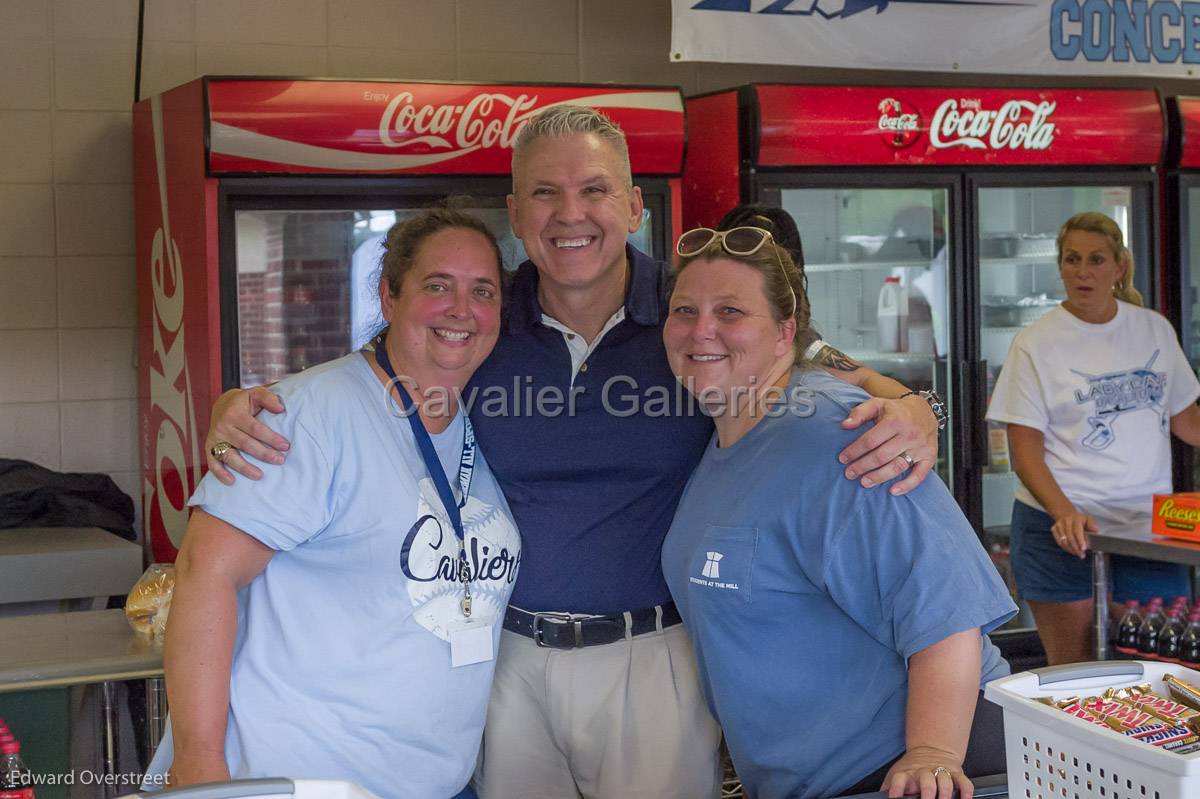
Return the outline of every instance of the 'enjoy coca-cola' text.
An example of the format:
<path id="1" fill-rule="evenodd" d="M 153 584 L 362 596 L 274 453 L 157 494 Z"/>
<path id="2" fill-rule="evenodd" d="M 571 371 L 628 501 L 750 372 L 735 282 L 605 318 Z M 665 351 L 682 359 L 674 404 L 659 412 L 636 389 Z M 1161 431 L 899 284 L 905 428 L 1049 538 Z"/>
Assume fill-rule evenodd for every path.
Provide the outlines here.
<path id="1" fill-rule="evenodd" d="M 1056 103 L 1047 101 L 1008 100 L 997 110 L 986 110 L 979 107 L 971 108 L 965 101 L 961 109 L 959 100 L 951 98 L 944 101 L 935 112 L 929 128 L 930 144 L 937 149 L 964 147 L 971 149 L 1047 150 L 1053 144 L 1056 127 L 1049 119 L 1056 109 Z"/>
<path id="2" fill-rule="evenodd" d="M 386 106 L 379 123 L 380 140 L 385 146 L 399 148 L 421 143 L 434 147 L 464 150 L 495 147 L 510 148 L 537 103 L 537 95 L 518 94 L 514 97 L 503 93 L 480 93 L 463 105 L 416 105 L 412 92 L 399 92 Z"/>

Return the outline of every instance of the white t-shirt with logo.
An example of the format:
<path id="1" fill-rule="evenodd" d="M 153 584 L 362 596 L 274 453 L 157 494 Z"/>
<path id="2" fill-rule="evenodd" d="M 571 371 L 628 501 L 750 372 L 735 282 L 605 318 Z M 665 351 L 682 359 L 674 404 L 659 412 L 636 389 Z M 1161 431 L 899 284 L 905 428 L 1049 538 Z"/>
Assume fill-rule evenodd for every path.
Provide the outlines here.
<path id="1" fill-rule="evenodd" d="M 258 482 L 241 479 L 229 487 L 207 475 L 190 503 L 232 524 L 277 551 L 265 569 L 239 596 L 239 619 L 232 666 L 226 756 L 232 777 L 340 778 L 354 781 L 381 797 L 451 797 L 465 786 L 476 764 L 495 660 L 452 669 L 448 627 L 460 619 L 461 583 L 456 579 L 457 539 L 418 450 L 408 420 L 394 414 L 383 387 L 361 354 L 356 353 L 287 379 L 276 387 L 288 410 L 259 418 L 292 441 L 284 467 L 258 463 L 265 476 Z M 520 559 L 520 539 L 505 501 L 480 451 L 462 516 L 472 580 L 473 618 L 493 619 L 493 656 Z M 465 422 L 461 411 L 446 430 L 431 437 L 456 496 Z M 156 759 L 156 766 L 169 763 L 169 739 Z"/>
<path id="2" fill-rule="evenodd" d="M 987 413 L 988 420 L 1027 426 L 1044 432 L 1045 461 L 1064 493 L 1078 509 L 1110 524 L 1125 525 L 1147 522 L 1151 509 L 1151 494 L 1171 491 L 1170 418 L 1186 409 L 1200 394 L 1200 386 L 1169 322 L 1157 312 L 1119 301 L 1117 315 L 1105 324 L 1088 324 L 1059 306 L 1016 335 L 995 386 Z M 1018 483 L 1016 499 L 1032 507 L 1044 510 L 1025 486 Z"/>

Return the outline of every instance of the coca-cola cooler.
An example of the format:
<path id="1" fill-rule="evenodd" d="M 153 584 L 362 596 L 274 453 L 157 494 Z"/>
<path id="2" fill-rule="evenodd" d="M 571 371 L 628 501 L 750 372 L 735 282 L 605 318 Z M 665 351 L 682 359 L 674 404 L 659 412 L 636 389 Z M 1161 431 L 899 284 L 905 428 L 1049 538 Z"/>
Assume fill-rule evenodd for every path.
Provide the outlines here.
<path id="1" fill-rule="evenodd" d="M 683 97 L 677 88 L 573 85 L 480 85 L 368 81 L 203 78 L 138 102 L 133 109 L 139 329 L 139 399 L 145 530 L 154 560 L 173 560 L 186 525 L 186 500 L 202 476 L 201 450 L 212 400 L 224 389 L 274 381 L 358 348 L 379 319 L 375 277 L 384 233 L 393 223 L 451 195 L 463 195 L 455 204 L 482 217 L 499 238 L 508 269 L 525 259 L 523 248 L 509 227 L 506 209 L 512 141 L 529 118 L 548 106 L 566 103 L 598 107 L 627 133 L 633 177 L 645 196 L 646 216 L 632 243 L 647 252 L 665 258 L 679 230 L 684 131 Z"/>
<path id="2" fill-rule="evenodd" d="M 1167 100 L 1169 128 L 1166 178 L 1164 187 L 1166 232 L 1165 241 L 1165 290 L 1172 321 L 1177 326 L 1184 350 L 1194 369 L 1200 370 L 1200 97 L 1174 97 Z M 1175 485 L 1178 490 L 1193 490 L 1200 485 L 1200 462 L 1193 449 L 1176 443 Z"/>
<path id="3" fill-rule="evenodd" d="M 684 225 L 711 225 L 736 204 L 753 200 L 785 208 L 796 218 L 803 240 L 814 323 L 824 338 L 856 359 L 915 388 L 935 388 L 951 405 L 951 423 L 943 435 L 937 470 L 993 550 L 1003 553 L 1015 485 L 1003 430 L 983 421 L 990 389 L 1016 333 L 1064 298 L 1056 264 L 1055 239 L 1059 225 L 1076 211 L 1101 210 L 1119 221 L 1138 263 L 1135 283 L 1153 304 L 1156 297 L 1158 171 L 1164 150 L 1164 109 L 1155 91 L 1114 91 L 752 85 L 687 99 L 689 137 L 684 179 Z M 880 330 L 879 296 L 887 278 L 899 278 L 908 297 L 907 343 L 897 348 Z"/>

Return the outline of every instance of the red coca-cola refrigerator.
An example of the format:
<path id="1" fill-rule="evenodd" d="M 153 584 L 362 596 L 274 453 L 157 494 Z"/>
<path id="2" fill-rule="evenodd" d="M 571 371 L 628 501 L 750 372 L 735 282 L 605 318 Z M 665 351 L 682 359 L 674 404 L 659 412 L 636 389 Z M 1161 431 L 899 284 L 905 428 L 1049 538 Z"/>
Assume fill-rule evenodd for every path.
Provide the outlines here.
<path id="1" fill-rule="evenodd" d="M 1158 303 L 1158 167 L 1164 155 L 1164 106 L 1154 91 L 1116 91 L 752 85 L 687 99 L 689 136 L 684 178 L 684 225 L 711 225 L 738 202 L 756 201 L 785 208 L 795 217 L 802 235 L 813 321 L 825 339 L 858 360 L 915 388 L 934 388 L 949 402 L 953 418 L 943 436 L 937 469 L 985 540 L 1003 558 L 1016 478 L 1010 466 L 1004 430 L 983 420 L 990 389 L 1016 333 L 1064 298 L 1056 264 L 1055 241 L 1058 226 L 1076 211 L 1101 210 L 1119 221 L 1137 261 L 1136 284 L 1153 305 Z M 885 279 L 898 277 L 908 297 L 907 342 L 880 333 L 892 323 L 879 304 Z"/>
<path id="2" fill-rule="evenodd" d="M 1165 254 L 1164 289 L 1172 322 L 1177 326 L 1184 349 L 1194 369 L 1200 370 L 1200 97 L 1171 97 L 1166 102 L 1169 128 L 1164 187 Z M 1200 462 L 1193 449 L 1175 442 L 1175 485 L 1178 490 L 1193 490 L 1200 485 Z"/>
<path id="3" fill-rule="evenodd" d="M 509 228 L 505 206 L 513 139 L 530 117 L 548 106 L 566 103 L 598 107 L 626 132 L 633 175 L 645 198 L 646 214 L 633 244 L 663 258 L 680 230 L 684 102 L 678 88 L 574 85 L 485 85 L 368 81 L 201 78 L 134 105 L 135 186 L 138 290 L 140 440 L 146 537 L 155 560 L 173 560 L 186 525 L 186 500 L 202 476 L 201 450 L 212 400 L 225 388 L 271 382 L 359 347 L 379 317 L 374 277 L 385 232 L 395 222 L 450 195 L 466 195 L 456 203 L 479 214 L 497 235 L 509 269 L 524 261 L 524 250 Z"/>

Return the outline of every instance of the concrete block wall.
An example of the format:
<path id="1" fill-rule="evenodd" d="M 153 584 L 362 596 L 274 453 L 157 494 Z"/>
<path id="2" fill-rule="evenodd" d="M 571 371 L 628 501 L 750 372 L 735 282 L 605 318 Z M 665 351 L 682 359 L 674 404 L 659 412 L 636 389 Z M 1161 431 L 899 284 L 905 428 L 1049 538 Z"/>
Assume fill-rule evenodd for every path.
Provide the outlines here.
<path id="1" fill-rule="evenodd" d="M 134 256 L 130 125 L 135 69 L 138 0 L 0 0 L 0 456 L 27 458 L 56 469 L 107 472 L 135 499 L 139 496 L 134 357 Z M 144 97 L 206 74 L 276 75 L 503 81 L 606 81 L 679 85 L 688 94 L 756 81 L 1037 85 L 1045 79 L 867 72 L 670 62 L 670 0 L 146 0 L 141 92 Z M 1187 83 L 1161 84 L 1167 91 L 1189 91 Z"/>

